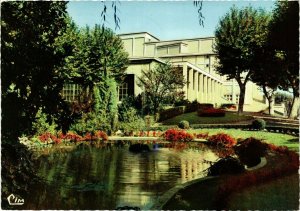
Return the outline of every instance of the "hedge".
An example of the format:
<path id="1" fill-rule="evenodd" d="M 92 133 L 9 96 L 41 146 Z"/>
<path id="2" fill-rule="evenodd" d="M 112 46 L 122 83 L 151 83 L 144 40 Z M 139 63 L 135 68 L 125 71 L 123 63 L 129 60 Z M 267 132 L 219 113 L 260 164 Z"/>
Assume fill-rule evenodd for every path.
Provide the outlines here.
<path id="1" fill-rule="evenodd" d="M 181 106 L 173 108 L 172 108 L 159 112 L 158 119 L 156 120 L 160 121 L 164 121 L 164 120 L 172 118 L 172 117 L 180 115 L 184 113 L 185 111 L 185 106 Z"/>

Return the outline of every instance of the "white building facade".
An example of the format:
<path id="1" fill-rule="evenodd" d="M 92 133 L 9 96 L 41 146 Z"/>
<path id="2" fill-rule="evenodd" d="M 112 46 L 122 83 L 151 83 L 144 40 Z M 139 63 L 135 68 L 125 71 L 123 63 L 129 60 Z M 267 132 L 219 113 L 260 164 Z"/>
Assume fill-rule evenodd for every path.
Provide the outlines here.
<path id="1" fill-rule="evenodd" d="M 196 100 L 200 103 L 211 103 L 217 106 L 226 103 L 230 103 L 237 104 L 239 97 L 239 85 L 233 80 L 226 80 L 226 77 L 218 75 L 215 70 L 215 66 L 217 62 L 216 55 L 213 50 L 214 42 L 214 37 L 197 38 L 177 40 L 160 41 L 158 38 L 146 32 L 120 34 L 119 36 L 123 41 L 125 49 L 129 54 L 130 64 L 126 72 L 131 79 L 126 81 L 120 87 L 120 99 L 129 95 L 138 95 L 143 91 L 137 84 L 138 77 L 140 77 L 143 70 L 147 71 L 159 63 L 163 63 L 167 61 L 182 68 L 182 73 L 187 82 L 183 90 L 185 93 L 185 98 L 190 101 Z M 244 111 L 260 111 L 267 108 L 267 104 L 258 86 L 248 81 L 246 89 Z"/>

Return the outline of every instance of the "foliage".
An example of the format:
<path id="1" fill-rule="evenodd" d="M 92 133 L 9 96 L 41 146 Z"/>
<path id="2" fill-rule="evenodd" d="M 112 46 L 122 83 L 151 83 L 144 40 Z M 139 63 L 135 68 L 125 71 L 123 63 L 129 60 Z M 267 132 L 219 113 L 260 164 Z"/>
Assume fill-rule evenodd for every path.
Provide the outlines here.
<path id="1" fill-rule="evenodd" d="M 256 119 L 252 121 L 252 128 L 254 129 L 261 130 L 265 129 L 266 123 L 263 119 Z"/>
<path id="2" fill-rule="evenodd" d="M 193 136 L 192 135 L 188 133 L 183 130 L 174 129 L 170 129 L 166 131 L 165 130 L 164 137 L 166 141 L 175 142 L 188 142 L 193 140 Z"/>
<path id="3" fill-rule="evenodd" d="M 269 25 L 269 29 L 267 49 L 271 54 L 273 62 L 268 75 L 273 75 L 280 78 L 279 84 L 281 88 L 287 90 L 291 88 L 293 92 L 293 96 L 292 105 L 293 106 L 295 98 L 299 96 L 299 30 L 299 1 L 278 1 L 274 10 L 272 19 Z M 288 115 L 291 116 L 291 110 Z"/>
<path id="4" fill-rule="evenodd" d="M 44 2 L 22 1 L 8 1 L 1 4 L 1 70 L 2 113 L 2 121 L 6 123 L 2 125 L 2 135 L 14 137 L 13 140 L 22 133 L 29 133 L 37 112 L 41 106 L 45 114 L 54 114 L 57 118 L 61 118 L 65 107 L 60 95 L 64 80 L 60 77 L 59 72 L 65 55 L 57 48 L 56 43 L 57 39 L 64 33 L 66 26 L 66 6 L 67 2 L 54 2 L 50 1 Z"/>
<path id="5" fill-rule="evenodd" d="M 214 105 L 209 103 L 201 103 L 198 105 L 198 109 L 205 109 L 210 108 L 214 108 Z"/>
<path id="6" fill-rule="evenodd" d="M 169 63 L 159 64 L 154 68 L 147 71 L 142 70 L 142 75 L 138 81 L 138 85 L 145 90 L 145 95 L 149 104 L 153 107 L 153 111 L 155 114 L 166 96 L 173 97 L 177 94 L 179 89 L 183 88 L 184 84 L 185 84 L 181 69 L 173 66 Z"/>
<path id="7" fill-rule="evenodd" d="M 178 123 L 178 127 L 181 129 L 189 129 L 190 126 L 188 121 L 184 120 L 183 120 Z"/>
<path id="8" fill-rule="evenodd" d="M 73 132 L 69 132 L 65 134 L 61 133 L 60 133 L 57 135 L 50 133 L 51 132 L 46 132 L 37 137 L 42 143 L 51 144 L 49 143 L 59 144 L 63 141 L 79 142 L 90 141 L 95 141 L 99 140 L 106 141 L 108 140 L 108 137 L 106 133 L 102 131 L 96 130 L 97 131 L 89 132 L 88 132 L 82 136 L 77 134 Z"/>
<path id="9" fill-rule="evenodd" d="M 231 147 L 235 145 L 237 144 L 235 143 L 237 143 L 235 139 L 229 135 L 222 133 L 220 133 L 218 134 L 207 137 L 209 138 L 207 139 L 209 144 L 219 147 Z"/>
<path id="10" fill-rule="evenodd" d="M 119 118 L 120 122 L 118 124 L 119 129 L 123 130 L 127 132 L 144 129 L 143 128 L 145 127 L 145 122 L 137 113 L 136 109 L 130 107 L 125 110 L 125 109 L 121 112 L 119 114 Z"/>
<path id="11" fill-rule="evenodd" d="M 243 164 L 236 158 L 229 156 L 220 159 L 208 168 L 208 176 L 217 176 L 227 174 L 237 174 L 241 173 L 245 171 L 245 168 Z"/>
<path id="12" fill-rule="evenodd" d="M 7 200 L 7 196 L 8 196 L 12 193 L 18 194 L 22 197 L 27 197 L 29 193 L 29 189 L 32 184 L 37 182 L 38 178 L 36 175 L 36 168 L 34 167 L 34 163 L 31 157 L 31 152 L 23 146 L 18 143 L 13 145 L 2 139 L 1 148 L 1 182 L 2 187 L 1 188 L 2 198 L 1 196 L 2 201 L 1 206 L 2 209 L 13 209 L 13 207 L 9 207 Z"/>
<path id="13" fill-rule="evenodd" d="M 207 139 L 209 137 L 208 133 L 209 135 L 208 131 L 207 133 L 200 133 L 196 134 L 195 132 L 194 137 L 201 139 Z"/>
<path id="14" fill-rule="evenodd" d="M 197 114 L 199 115 L 197 116 L 204 117 L 224 117 L 225 115 L 225 111 L 221 109 L 209 108 L 205 108 L 207 109 L 198 109 Z"/>
<path id="15" fill-rule="evenodd" d="M 85 113 L 83 114 L 81 119 L 77 120 L 74 124 L 71 125 L 70 130 L 74 131 L 77 133 L 82 135 L 88 133 L 88 132 L 92 133 L 92 132 L 97 130 L 106 131 L 106 132 L 111 130 L 111 126 L 109 120 L 106 119 L 106 116 L 104 116 L 97 114 L 94 112 L 88 112 L 90 113 Z"/>
<path id="16" fill-rule="evenodd" d="M 239 144 L 235 147 L 235 151 L 241 161 L 249 167 L 255 166 L 256 165 L 260 162 L 260 158 L 264 156 L 268 147 L 269 146 L 265 143 L 257 139 L 253 138 L 248 138 L 243 141 L 239 142 Z"/>
<path id="17" fill-rule="evenodd" d="M 264 45 L 268 31 L 267 28 L 269 20 L 269 16 L 262 10 L 257 11 L 250 7 L 246 7 L 240 10 L 235 7 L 233 7 L 220 21 L 215 33 L 216 40 L 215 51 L 217 53 L 217 57 L 219 61 L 216 71 L 222 75 L 226 75 L 228 79 L 235 79 L 239 85 L 240 89 L 240 94 L 238 111 L 239 115 L 243 112 L 243 108 L 246 88 L 246 84 L 250 79 L 250 77 L 253 72 L 257 62 L 255 59 L 255 52 Z"/>
<path id="18" fill-rule="evenodd" d="M 49 123 L 49 121 L 47 121 L 47 115 L 43 113 L 42 112 L 41 108 L 37 113 L 35 122 L 32 123 L 32 129 L 35 133 L 36 134 L 41 134 L 47 131 L 54 132 L 58 126 L 55 124 L 53 119 L 52 118 L 52 123 Z"/>

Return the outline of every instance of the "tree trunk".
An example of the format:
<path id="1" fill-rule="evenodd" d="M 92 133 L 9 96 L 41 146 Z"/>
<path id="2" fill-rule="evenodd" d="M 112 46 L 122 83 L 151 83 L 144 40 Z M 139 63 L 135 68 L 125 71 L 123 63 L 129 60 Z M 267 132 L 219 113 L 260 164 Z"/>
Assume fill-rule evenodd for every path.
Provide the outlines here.
<path id="1" fill-rule="evenodd" d="M 292 118 L 292 113 L 295 102 L 295 98 L 296 98 L 295 94 L 293 92 L 293 97 L 292 101 L 291 106 L 288 111 L 288 118 Z"/>
<path id="2" fill-rule="evenodd" d="M 246 85 L 245 83 L 239 83 L 240 91 L 240 95 L 238 109 L 238 115 L 244 114 L 243 113 L 243 109 L 245 97 Z"/>
<path id="3" fill-rule="evenodd" d="M 274 92 L 273 89 L 270 95 L 266 88 L 266 86 L 262 86 L 264 94 L 268 101 L 268 112 L 271 116 L 272 112 L 271 114 L 272 106 L 273 99 Z"/>

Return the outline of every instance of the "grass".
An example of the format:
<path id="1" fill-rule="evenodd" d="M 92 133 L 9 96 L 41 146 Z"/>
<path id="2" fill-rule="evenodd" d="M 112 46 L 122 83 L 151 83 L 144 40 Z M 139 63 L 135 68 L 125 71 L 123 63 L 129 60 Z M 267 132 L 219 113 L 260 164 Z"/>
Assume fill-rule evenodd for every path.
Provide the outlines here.
<path id="1" fill-rule="evenodd" d="M 251 116 L 240 116 L 235 113 L 231 112 L 226 112 L 225 117 L 199 117 L 197 114 L 197 112 L 192 112 L 190 113 L 186 113 L 166 120 L 162 122 L 162 124 L 167 125 L 177 125 L 180 121 L 185 120 L 189 122 L 191 124 L 214 124 L 231 123 L 236 122 L 245 121 L 253 119 Z"/>
<path id="2" fill-rule="evenodd" d="M 238 193 L 233 194 L 231 199 L 229 203 L 229 209 L 236 210 L 238 209 L 243 210 L 250 210 L 248 209 L 255 210 L 257 209 L 262 210 L 298 210 L 299 206 L 299 179 L 298 175 L 292 175 L 290 176 L 284 177 L 258 186 L 252 187 Z"/>
<path id="3" fill-rule="evenodd" d="M 253 137 L 262 140 L 266 141 L 265 142 L 274 144 L 278 146 L 285 146 L 289 148 L 290 150 L 299 151 L 299 146 L 298 137 L 286 134 L 268 132 L 264 131 L 249 131 L 238 129 L 225 129 L 219 128 L 221 129 L 196 129 L 188 130 L 188 132 L 192 134 L 195 133 L 209 133 L 209 135 L 213 135 L 219 133 L 225 133 L 237 139 L 240 138 L 244 139 L 246 138 Z"/>

